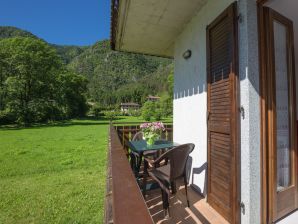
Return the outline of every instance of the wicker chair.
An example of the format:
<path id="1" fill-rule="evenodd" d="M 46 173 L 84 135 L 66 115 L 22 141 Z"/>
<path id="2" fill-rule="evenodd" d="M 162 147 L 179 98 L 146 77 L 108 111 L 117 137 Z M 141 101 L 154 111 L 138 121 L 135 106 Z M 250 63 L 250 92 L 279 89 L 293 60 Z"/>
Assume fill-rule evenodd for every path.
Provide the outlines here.
<path id="1" fill-rule="evenodd" d="M 175 181 L 180 178 L 184 177 L 184 181 L 187 203 L 188 207 L 190 206 L 188 197 L 187 192 L 187 185 L 186 166 L 189 155 L 193 150 L 195 145 L 191 143 L 190 144 L 186 144 L 175 147 L 162 154 L 160 157 L 155 160 L 151 160 L 146 157 L 145 156 L 145 160 L 152 165 L 152 169 L 148 171 L 148 175 L 154 180 L 158 183 L 161 189 L 163 203 L 163 207 L 165 212 L 165 216 L 169 218 L 169 203 L 170 189 L 174 195 L 176 192 L 175 185 Z M 154 168 L 163 161 L 168 160 L 169 162 L 168 164 Z M 146 184 L 147 178 L 144 178 L 143 192 L 146 191 Z"/>

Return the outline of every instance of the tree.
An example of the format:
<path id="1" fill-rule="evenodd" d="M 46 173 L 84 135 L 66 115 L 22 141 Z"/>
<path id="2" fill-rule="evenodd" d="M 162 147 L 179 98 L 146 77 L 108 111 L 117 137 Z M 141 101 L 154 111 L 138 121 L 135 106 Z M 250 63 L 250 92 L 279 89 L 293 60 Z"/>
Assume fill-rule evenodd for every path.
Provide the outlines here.
<path id="1" fill-rule="evenodd" d="M 151 119 L 152 116 L 153 118 L 155 111 L 155 103 L 150 101 L 146 101 L 148 102 L 145 102 L 142 108 L 142 116 L 145 121 L 150 121 Z"/>
<path id="2" fill-rule="evenodd" d="M 164 93 L 161 97 L 159 103 L 160 106 L 159 106 L 163 117 L 167 117 L 172 116 L 173 112 L 173 99 L 168 93 Z"/>
<path id="3" fill-rule="evenodd" d="M 167 89 L 170 97 L 173 101 L 174 89 L 174 73 L 173 68 L 170 72 L 169 76 L 168 74 L 167 83 L 168 87 Z"/>
<path id="4" fill-rule="evenodd" d="M 55 49 L 50 46 L 42 40 L 27 37 L 4 39 L 0 41 L 0 84 L 1 88 L 0 95 L 0 123 L 4 121 L 11 120 L 25 125 L 34 122 L 40 122 L 50 120 L 62 119 L 84 115 L 87 109 L 85 95 L 87 88 L 87 80 L 82 76 L 66 70 L 60 58 L 57 54 Z"/>
<path id="5" fill-rule="evenodd" d="M 83 76 L 72 72 L 66 71 L 64 71 L 64 72 L 58 75 L 59 90 L 57 93 L 56 99 L 58 99 L 60 105 L 62 106 L 65 113 L 69 118 L 77 117 L 81 117 L 85 115 L 88 109 L 86 102 L 86 99 L 85 94 L 87 91 L 87 79 Z"/>
<path id="6" fill-rule="evenodd" d="M 11 38 L 0 41 L 0 54 L 5 55 L 5 67 L 1 70 L 2 76 L 6 76 L 5 85 L 7 90 L 6 94 L 7 102 L 6 107 L 10 112 L 16 116 L 18 122 L 27 124 L 28 123 L 37 121 L 41 121 L 45 118 L 51 103 L 48 103 L 52 100 L 55 89 L 55 79 L 61 67 L 61 61 L 54 50 L 44 42 L 40 40 L 29 38 Z"/>

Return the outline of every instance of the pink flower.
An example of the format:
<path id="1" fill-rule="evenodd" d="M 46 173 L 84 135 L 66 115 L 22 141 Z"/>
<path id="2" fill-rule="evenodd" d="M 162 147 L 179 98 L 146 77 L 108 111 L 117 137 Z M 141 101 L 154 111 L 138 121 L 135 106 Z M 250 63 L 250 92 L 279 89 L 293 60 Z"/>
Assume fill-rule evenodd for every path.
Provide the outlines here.
<path id="1" fill-rule="evenodd" d="M 154 133 L 161 131 L 165 131 L 165 128 L 163 123 L 161 122 L 153 122 L 151 123 L 144 123 L 140 125 L 140 129 L 141 128 L 143 132 L 156 132 Z"/>

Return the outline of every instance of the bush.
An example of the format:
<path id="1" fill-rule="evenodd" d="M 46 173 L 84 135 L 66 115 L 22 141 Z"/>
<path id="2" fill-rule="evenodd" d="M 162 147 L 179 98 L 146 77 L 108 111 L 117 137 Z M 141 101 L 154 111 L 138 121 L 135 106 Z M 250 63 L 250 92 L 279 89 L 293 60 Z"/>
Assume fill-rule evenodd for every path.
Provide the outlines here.
<path id="1" fill-rule="evenodd" d="M 118 114 L 114 111 L 106 111 L 105 113 L 105 117 L 111 121 L 115 120 L 115 119 L 117 115 Z"/>
<path id="2" fill-rule="evenodd" d="M 94 116 L 95 118 L 99 118 L 105 115 L 103 112 L 103 108 L 98 105 L 99 104 L 96 104 L 92 105 L 92 106 L 90 110 L 90 115 Z"/>
<path id="3" fill-rule="evenodd" d="M 151 119 L 151 113 L 149 111 L 145 110 L 146 111 L 142 111 L 142 116 L 145 121 L 150 121 Z"/>
<path id="4" fill-rule="evenodd" d="M 130 116 L 139 117 L 141 116 L 141 111 L 139 110 L 130 110 L 129 112 Z"/>
<path id="5" fill-rule="evenodd" d="M 153 116 L 154 116 L 154 117 L 156 121 L 160 121 L 162 118 L 162 110 L 160 109 L 156 109 Z"/>
<path id="6" fill-rule="evenodd" d="M 0 111 L 0 125 L 2 125 L 11 124 L 15 122 L 16 118 L 16 116 L 14 114 L 7 110 L 3 110 L 5 111 Z"/>
<path id="7" fill-rule="evenodd" d="M 146 102 L 145 102 L 142 108 L 142 116 L 145 121 L 150 121 L 151 117 L 154 116 L 155 110 L 155 103 L 148 101 Z"/>
<path id="8" fill-rule="evenodd" d="M 162 116 L 164 117 L 168 117 L 172 116 L 173 112 L 173 100 L 168 94 L 164 94 L 161 98 L 158 104 L 159 104 L 159 108 L 160 108 L 162 112 Z"/>

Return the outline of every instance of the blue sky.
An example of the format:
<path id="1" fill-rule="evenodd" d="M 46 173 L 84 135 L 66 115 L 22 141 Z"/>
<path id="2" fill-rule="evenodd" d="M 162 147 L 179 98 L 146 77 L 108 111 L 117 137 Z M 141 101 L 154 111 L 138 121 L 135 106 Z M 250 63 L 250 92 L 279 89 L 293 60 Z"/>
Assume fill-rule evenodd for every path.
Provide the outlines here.
<path id="1" fill-rule="evenodd" d="M 109 38 L 110 16 L 110 0 L 1 0 L 0 11 L 0 26 L 13 26 L 27 30 L 50 43 L 68 45 L 89 45 L 95 43 L 96 41 Z"/>

